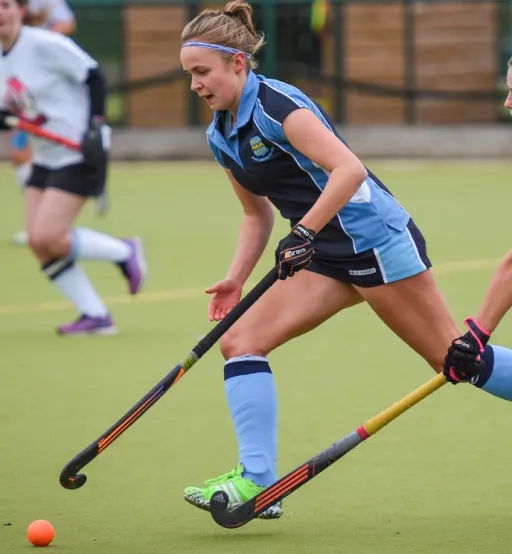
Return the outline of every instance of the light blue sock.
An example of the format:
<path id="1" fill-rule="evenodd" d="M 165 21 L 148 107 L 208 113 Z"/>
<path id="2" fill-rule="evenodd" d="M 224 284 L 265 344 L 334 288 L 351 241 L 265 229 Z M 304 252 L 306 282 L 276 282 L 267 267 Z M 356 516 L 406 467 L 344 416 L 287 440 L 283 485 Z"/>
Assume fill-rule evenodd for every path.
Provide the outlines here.
<path id="1" fill-rule="evenodd" d="M 261 486 L 267 486 L 277 481 L 277 397 L 275 383 L 270 367 L 266 358 L 257 356 L 247 355 L 239 357 L 232 358 L 226 362 L 224 370 L 226 395 L 235 429 L 239 448 L 239 460 L 244 466 L 244 476 Z"/>
<path id="2" fill-rule="evenodd" d="M 479 377 L 478 381 L 474 385 L 493 395 L 512 402 L 512 350 L 497 346 L 487 345 L 481 359 L 486 363 L 486 369 Z"/>

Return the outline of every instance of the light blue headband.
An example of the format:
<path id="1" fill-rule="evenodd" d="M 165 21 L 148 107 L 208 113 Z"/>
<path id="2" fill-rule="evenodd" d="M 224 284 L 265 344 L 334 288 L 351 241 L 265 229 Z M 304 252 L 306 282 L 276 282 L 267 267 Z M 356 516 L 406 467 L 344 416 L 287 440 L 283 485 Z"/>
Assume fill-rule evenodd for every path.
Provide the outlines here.
<path id="1" fill-rule="evenodd" d="M 189 41 L 182 44 L 182 48 L 187 47 L 199 47 L 211 49 L 227 53 L 234 55 L 238 53 L 242 53 L 247 60 L 252 60 L 252 55 L 237 49 L 222 45 L 198 41 Z"/>

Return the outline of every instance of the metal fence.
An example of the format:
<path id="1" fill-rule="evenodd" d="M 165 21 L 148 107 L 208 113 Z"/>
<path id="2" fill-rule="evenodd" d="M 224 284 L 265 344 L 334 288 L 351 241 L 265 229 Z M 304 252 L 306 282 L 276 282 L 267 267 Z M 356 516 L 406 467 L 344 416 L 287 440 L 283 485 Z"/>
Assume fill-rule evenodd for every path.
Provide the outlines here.
<path id="1" fill-rule="evenodd" d="M 266 35 L 266 44 L 260 59 L 260 71 L 268 76 L 284 79 L 302 88 L 324 106 L 338 122 L 349 124 L 481 123 L 509 121 L 502 105 L 506 93 L 505 78 L 507 61 L 512 55 L 512 0 L 260 0 L 253 2 L 257 25 Z M 219 7 L 223 3 L 168 0 L 70 0 L 79 24 L 74 39 L 99 60 L 106 72 L 110 86 L 109 117 L 113 123 L 132 125 L 194 125 L 206 123 L 209 115 L 187 89 L 187 84 L 179 64 L 179 33 L 183 25 L 205 7 Z M 158 119 L 151 112 L 166 105 Z"/>

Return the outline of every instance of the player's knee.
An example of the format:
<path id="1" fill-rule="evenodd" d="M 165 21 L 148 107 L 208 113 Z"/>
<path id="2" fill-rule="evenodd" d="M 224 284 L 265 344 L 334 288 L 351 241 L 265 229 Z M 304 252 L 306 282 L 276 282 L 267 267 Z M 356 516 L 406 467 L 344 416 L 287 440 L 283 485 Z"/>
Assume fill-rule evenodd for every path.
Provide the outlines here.
<path id="1" fill-rule="evenodd" d="M 49 229 L 41 229 L 37 227 L 29 231 L 28 238 L 28 243 L 33 252 L 40 257 L 54 256 L 58 256 L 62 255 L 62 237 L 58 234 Z"/>
<path id="2" fill-rule="evenodd" d="M 220 339 L 220 351 L 225 360 L 235 357 L 250 354 L 258 356 L 267 356 L 264 345 L 258 344 L 257 339 L 249 333 L 241 332 L 234 328 L 228 332 Z"/>
<path id="3" fill-rule="evenodd" d="M 221 353 L 225 360 L 227 360 L 238 355 L 242 355 L 236 353 L 239 342 L 236 332 L 229 331 L 221 337 L 219 346 Z"/>
<path id="4" fill-rule="evenodd" d="M 39 233 L 35 230 L 29 231 L 28 236 L 28 244 L 31 249 L 35 254 L 39 256 L 48 254 L 46 246 L 47 242 L 47 238 L 42 234 Z"/>

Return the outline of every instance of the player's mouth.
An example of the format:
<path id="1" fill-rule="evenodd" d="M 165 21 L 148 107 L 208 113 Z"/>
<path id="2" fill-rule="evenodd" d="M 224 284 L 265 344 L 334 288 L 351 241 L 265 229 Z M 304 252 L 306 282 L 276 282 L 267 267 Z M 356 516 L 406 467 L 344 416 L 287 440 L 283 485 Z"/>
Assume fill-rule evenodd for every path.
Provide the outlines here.
<path id="1" fill-rule="evenodd" d="M 202 99 L 206 101 L 209 104 L 211 104 L 214 99 L 214 95 L 210 94 L 211 95 L 206 95 L 202 96 Z"/>

